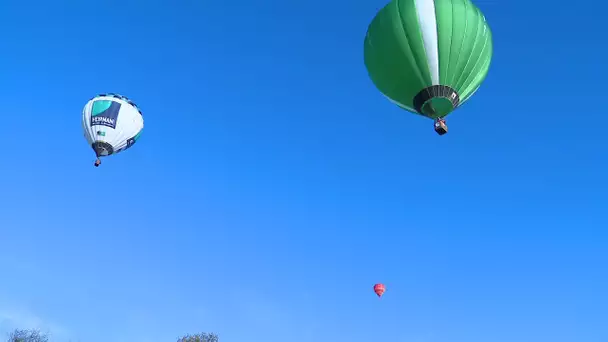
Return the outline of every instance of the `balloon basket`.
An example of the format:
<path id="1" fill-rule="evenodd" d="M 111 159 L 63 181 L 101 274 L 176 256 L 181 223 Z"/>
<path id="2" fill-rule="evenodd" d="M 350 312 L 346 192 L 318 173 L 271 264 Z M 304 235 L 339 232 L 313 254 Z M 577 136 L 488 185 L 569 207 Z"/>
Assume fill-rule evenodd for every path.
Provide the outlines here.
<path id="1" fill-rule="evenodd" d="M 443 121 L 436 121 L 434 125 L 434 129 L 437 134 L 441 136 L 442 135 L 446 134 L 448 132 L 448 128 L 445 122 Z"/>

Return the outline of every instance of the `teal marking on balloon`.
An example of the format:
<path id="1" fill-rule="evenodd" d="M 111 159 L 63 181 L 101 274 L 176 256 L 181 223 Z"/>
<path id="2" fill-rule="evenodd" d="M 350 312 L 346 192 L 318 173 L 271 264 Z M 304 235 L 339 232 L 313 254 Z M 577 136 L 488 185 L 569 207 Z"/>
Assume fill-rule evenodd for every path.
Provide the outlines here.
<path id="1" fill-rule="evenodd" d="M 104 112 L 108 109 L 109 109 L 112 104 L 112 101 L 108 100 L 98 100 L 93 102 L 92 111 L 92 116 L 96 116 L 101 114 Z"/>

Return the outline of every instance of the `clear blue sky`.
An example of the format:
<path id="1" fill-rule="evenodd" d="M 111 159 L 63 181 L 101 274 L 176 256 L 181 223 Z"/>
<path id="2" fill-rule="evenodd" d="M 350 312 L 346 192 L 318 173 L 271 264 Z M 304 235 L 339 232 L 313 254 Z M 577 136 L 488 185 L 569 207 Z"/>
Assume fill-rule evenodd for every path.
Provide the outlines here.
<path id="1" fill-rule="evenodd" d="M 552 1 L 484 1 L 479 4 L 494 31 L 495 56 L 489 77 L 475 97 L 449 118 L 450 134 L 439 138 L 428 120 L 405 113 L 384 99 L 369 81 L 362 59 L 363 38 L 369 22 L 386 1 L 172 1 L 108 2 L 104 6 L 92 1 L 34 1 L 3 2 L 0 6 L 2 126 L 0 229 L 0 333 L 18 327 L 43 327 L 60 342 L 170 342 L 180 334 L 202 330 L 219 332 L 223 342 L 371 342 L 605 342 L 608 338 L 608 252 L 607 137 L 594 124 L 594 116 L 605 114 L 606 89 L 605 6 L 561 6 Z M 110 91 L 128 95 L 142 108 L 147 123 L 142 139 L 131 151 L 108 158 L 99 170 L 93 167 L 94 156 L 81 135 L 81 108 L 92 95 Z M 387 284 L 386 295 L 378 301 L 371 288 L 376 281 Z"/>

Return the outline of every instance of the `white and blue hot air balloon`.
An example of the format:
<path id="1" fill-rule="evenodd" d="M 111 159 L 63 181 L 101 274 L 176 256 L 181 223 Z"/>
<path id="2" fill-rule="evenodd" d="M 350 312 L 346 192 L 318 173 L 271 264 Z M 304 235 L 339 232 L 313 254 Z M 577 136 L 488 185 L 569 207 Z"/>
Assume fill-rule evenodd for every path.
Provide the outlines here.
<path id="1" fill-rule="evenodd" d="M 82 116 L 82 123 L 85 137 L 88 143 L 95 151 L 97 159 L 95 162 L 96 167 L 102 164 L 100 158 L 116 154 L 133 146 L 140 136 L 144 126 L 143 116 L 139 108 L 129 99 L 121 95 L 109 93 L 99 95 L 87 102 L 83 109 Z"/>

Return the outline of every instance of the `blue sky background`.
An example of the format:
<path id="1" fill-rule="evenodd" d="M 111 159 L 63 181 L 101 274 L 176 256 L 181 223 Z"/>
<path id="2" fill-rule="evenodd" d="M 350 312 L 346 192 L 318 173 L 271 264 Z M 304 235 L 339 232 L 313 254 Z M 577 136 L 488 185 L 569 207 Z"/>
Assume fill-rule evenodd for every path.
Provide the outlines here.
<path id="1" fill-rule="evenodd" d="M 608 251 L 607 138 L 593 122 L 603 113 L 607 75 L 603 3 L 593 7 L 561 6 L 552 1 L 483 1 L 479 3 L 494 32 L 495 56 L 489 77 L 477 95 L 449 119 L 450 133 L 439 139 L 430 121 L 401 111 L 382 97 L 369 80 L 362 60 L 363 39 L 369 22 L 386 1 L 222 1 L 108 2 L 102 6 L 94 1 L 51 2 L 35 0 L 0 4 L 2 114 L 0 195 L 0 334 L 16 327 L 39 327 L 52 333 L 55 341 L 128 342 L 172 341 L 181 334 L 203 330 L 219 332 L 223 342 L 383 341 L 400 342 L 605 342 L 608 338 Z M 95 94 L 110 91 L 126 94 L 142 108 L 147 124 L 142 140 L 129 152 L 108 158 L 99 170 L 93 167 L 94 156 L 81 134 L 80 119 L 82 105 Z M 371 288 L 376 281 L 387 284 L 386 295 L 378 301 Z"/>

